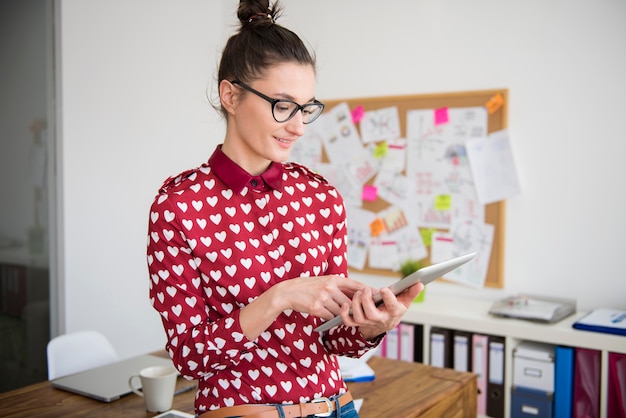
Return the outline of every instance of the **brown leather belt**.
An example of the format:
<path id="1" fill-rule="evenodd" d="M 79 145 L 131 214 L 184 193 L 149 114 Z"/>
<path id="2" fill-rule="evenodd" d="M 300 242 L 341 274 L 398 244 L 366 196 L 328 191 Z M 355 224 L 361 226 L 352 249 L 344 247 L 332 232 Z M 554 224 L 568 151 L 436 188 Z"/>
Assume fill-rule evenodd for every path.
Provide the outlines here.
<path id="1" fill-rule="evenodd" d="M 257 405 L 239 405 L 230 407 L 226 407 L 210 411 L 200 414 L 198 418 L 218 418 L 237 417 L 241 416 L 249 418 L 278 418 L 279 414 L 276 405 L 255 404 Z M 311 402 L 292 405 L 280 405 L 286 418 L 298 418 L 305 417 L 312 415 L 319 417 L 327 417 L 332 415 L 336 408 L 336 402 L 324 397 L 316 399 Z M 353 400 L 349 392 L 339 396 L 339 404 L 341 408 Z"/>

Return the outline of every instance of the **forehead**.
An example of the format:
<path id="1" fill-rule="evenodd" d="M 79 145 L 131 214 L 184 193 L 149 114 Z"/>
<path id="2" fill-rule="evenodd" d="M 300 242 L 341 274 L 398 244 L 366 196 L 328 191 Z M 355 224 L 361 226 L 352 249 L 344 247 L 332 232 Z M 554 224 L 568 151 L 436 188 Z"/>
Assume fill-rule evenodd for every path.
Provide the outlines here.
<path id="1" fill-rule="evenodd" d="M 315 72 L 313 66 L 294 63 L 282 63 L 270 67 L 259 79 L 254 81 L 254 86 L 266 94 L 276 96 L 290 96 L 294 100 L 307 101 L 315 97 Z"/>

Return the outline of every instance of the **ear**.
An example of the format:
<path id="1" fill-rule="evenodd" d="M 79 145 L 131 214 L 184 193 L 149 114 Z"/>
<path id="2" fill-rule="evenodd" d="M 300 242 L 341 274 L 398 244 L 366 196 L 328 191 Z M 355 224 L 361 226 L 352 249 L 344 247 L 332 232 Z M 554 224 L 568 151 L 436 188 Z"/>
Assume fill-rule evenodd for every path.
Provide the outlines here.
<path id="1" fill-rule="evenodd" d="M 222 80 L 219 85 L 219 91 L 220 101 L 223 108 L 228 114 L 233 115 L 237 107 L 238 101 L 238 96 L 239 92 L 235 85 L 226 80 Z"/>

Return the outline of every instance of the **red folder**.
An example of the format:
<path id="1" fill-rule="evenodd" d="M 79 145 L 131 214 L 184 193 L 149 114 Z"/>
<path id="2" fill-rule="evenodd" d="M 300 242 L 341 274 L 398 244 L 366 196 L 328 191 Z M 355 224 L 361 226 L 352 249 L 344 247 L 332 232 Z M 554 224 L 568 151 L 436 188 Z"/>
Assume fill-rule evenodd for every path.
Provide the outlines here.
<path id="1" fill-rule="evenodd" d="M 577 347 L 575 353 L 574 388 L 574 399 L 573 418 L 599 418 L 600 409 L 601 359 L 601 354 L 599 350 L 595 350 Z"/>
<path id="2" fill-rule="evenodd" d="M 607 414 L 608 417 L 617 418 L 626 418 L 626 354 L 614 353 L 609 353 L 608 362 L 608 391 Z"/>

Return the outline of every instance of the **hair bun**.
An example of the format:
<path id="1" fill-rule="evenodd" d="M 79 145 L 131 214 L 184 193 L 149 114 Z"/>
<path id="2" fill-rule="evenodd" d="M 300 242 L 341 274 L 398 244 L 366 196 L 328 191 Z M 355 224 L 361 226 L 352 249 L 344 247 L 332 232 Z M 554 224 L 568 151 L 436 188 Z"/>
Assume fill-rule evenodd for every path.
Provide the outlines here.
<path id="1" fill-rule="evenodd" d="M 269 13 L 256 13 L 248 19 L 248 23 L 252 23 L 253 21 L 258 20 L 268 19 L 273 23 L 275 23 L 273 16 Z"/>
<path id="2" fill-rule="evenodd" d="M 241 23 L 242 27 L 257 26 L 266 26 L 275 23 L 278 13 L 277 3 L 275 3 L 273 7 L 269 5 L 269 0 L 240 0 L 237 15 Z"/>

